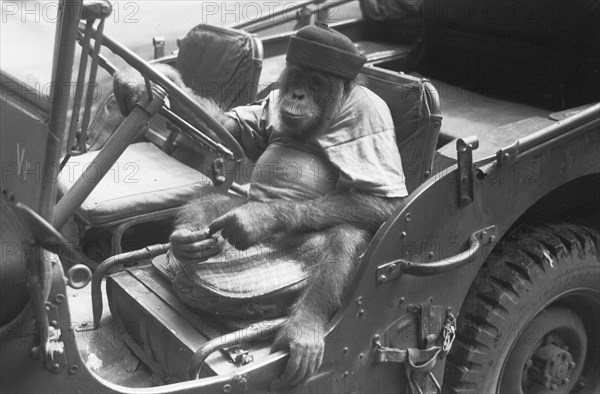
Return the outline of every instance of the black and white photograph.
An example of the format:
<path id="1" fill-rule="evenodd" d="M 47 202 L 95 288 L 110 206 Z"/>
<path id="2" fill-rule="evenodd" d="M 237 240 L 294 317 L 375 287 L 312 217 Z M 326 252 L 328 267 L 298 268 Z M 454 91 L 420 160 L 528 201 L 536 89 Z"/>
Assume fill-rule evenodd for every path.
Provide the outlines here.
<path id="1" fill-rule="evenodd" d="M 0 0 L 0 150 L 1 154 L 0 269 L 0 393 L 201 393 L 600 394 L 600 0 Z"/>

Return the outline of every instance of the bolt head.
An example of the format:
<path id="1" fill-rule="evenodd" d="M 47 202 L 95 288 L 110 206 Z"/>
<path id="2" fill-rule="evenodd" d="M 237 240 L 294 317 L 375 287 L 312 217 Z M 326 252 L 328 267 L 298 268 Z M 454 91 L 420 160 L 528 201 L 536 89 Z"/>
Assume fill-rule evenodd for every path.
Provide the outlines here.
<path id="1" fill-rule="evenodd" d="M 525 363 L 526 368 L 531 368 L 533 363 L 531 359 L 527 360 L 526 365 Z"/>

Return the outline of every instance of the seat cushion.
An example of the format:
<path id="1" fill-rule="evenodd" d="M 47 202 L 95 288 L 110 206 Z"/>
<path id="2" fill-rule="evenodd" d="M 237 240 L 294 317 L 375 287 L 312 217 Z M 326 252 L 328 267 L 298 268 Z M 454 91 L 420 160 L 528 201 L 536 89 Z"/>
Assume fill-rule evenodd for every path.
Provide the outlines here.
<path id="1" fill-rule="evenodd" d="M 404 171 L 406 186 L 409 193 L 416 189 L 425 179 L 425 172 L 430 171 L 438 136 L 438 130 L 432 122 L 432 110 L 426 90 L 424 82 L 417 78 L 377 67 L 364 67 L 361 74 L 364 84 L 385 101 L 391 111 L 396 133 L 396 139 L 401 157 Z"/>
<path id="2" fill-rule="evenodd" d="M 78 211 L 78 215 L 88 223 L 96 226 L 116 222 L 139 215 L 180 206 L 212 186 L 211 180 L 204 175 L 169 156 L 151 143 L 143 142 L 130 145 L 84 202 Z M 98 152 L 88 152 L 88 153 L 70 158 L 59 179 L 59 194 L 64 195 L 96 156 Z"/>
<path id="3" fill-rule="evenodd" d="M 177 67 L 186 85 L 203 97 L 209 97 L 215 101 L 224 109 L 229 109 L 255 101 L 262 64 L 262 44 L 259 38 L 254 35 L 244 31 L 206 24 L 200 24 L 195 27 L 182 39 L 178 41 L 179 48 L 177 60 Z"/>

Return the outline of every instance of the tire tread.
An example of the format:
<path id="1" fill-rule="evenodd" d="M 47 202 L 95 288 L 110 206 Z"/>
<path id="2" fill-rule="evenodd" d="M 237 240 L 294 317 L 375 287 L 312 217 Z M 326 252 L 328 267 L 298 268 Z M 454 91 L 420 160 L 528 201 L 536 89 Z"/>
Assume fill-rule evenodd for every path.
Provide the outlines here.
<path id="1" fill-rule="evenodd" d="M 591 253 L 597 256 L 597 251 L 600 244 L 600 233 L 592 229 L 566 224 L 525 225 L 505 237 L 489 256 L 470 288 L 457 320 L 457 337 L 446 363 L 444 383 L 444 393 L 465 393 L 482 392 L 481 384 L 485 381 L 485 368 L 482 368 L 490 351 L 490 333 L 503 323 L 506 324 L 512 309 L 517 308 L 522 298 L 535 284 L 545 280 L 550 273 L 551 264 L 576 264 L 575 259 L 568 257 L 572 254 L 583 255 Z M 548 257 L 552 257 L 552 263 L 548 262 Z"/>

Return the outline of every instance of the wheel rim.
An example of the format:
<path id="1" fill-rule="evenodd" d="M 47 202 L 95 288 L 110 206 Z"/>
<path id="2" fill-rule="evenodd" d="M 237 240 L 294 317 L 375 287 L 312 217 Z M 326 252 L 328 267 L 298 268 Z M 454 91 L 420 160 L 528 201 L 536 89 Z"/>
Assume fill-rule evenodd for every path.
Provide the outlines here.
<path id="1" fill-rule="evenodd" d="M 520 393 L 557 394 L 576 393 L 597 379 L 593 371 L 598 367 L 597 339 L 598 321 L 592 312 L 600 306 L 597 297 L 579 294 L 563 298 L 540 311 L 519 334 L 518 338 L 507 358 L 502 372 L 499 393 Z"/>

